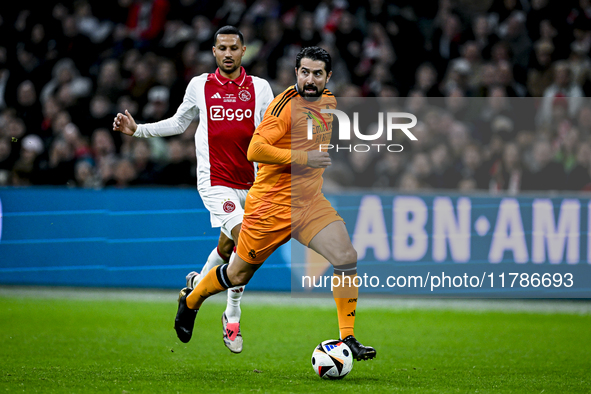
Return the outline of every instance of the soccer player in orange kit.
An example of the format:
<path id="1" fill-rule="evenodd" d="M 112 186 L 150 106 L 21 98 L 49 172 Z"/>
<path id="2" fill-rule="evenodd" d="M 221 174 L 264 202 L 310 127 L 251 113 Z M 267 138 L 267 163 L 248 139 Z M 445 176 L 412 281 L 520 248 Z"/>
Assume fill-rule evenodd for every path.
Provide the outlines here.
<path id="1" fill-rule="evenodd" d="M 342 219 L 321 192 L 323 171 L 331 164 L 329 154 L 320 150 L 320 144 L 329 142 L 332 131 L 332 115 L 319 113 L 322 108 L 333 109 L 337 106 L 335 96 L 325 87 L 331 76 L 331 57 L 325 50 L 318 47 L 308 47 L 301 50 L 296 57 L 296 84 L 277 96 L 267 109 L 263 120 L 254 133 L 248 151 L 248 159 L 259 164 L 259 170 L 254 184 L 248 192 L 243 220 L 235 257 L 230 263 L 217 266 L 211 269 L 194 289 L 188 288 L 181 289 L 175 324 L 175 329 L 180 340 L 186 343 L 191 339 L 196 314 L 204 301 L 210 296 L 237 285 L 247 284 L 255 272 L 273 251 L 293 237 L 326 258 L 334 267 L 334 275 L 344 279 L 332 288 L 337 310 L 341 340 L 349 346 L 356 360 L 373 359 L 376 355 L 375 349 L 358 342 L 354 335 L 355 312 L 359 288 L 353 285 L 357 272 L 357 255 Z M 308 139 L 307 128 L 308 118 L 314 118 L 318 123 L 312 139 Z"/>

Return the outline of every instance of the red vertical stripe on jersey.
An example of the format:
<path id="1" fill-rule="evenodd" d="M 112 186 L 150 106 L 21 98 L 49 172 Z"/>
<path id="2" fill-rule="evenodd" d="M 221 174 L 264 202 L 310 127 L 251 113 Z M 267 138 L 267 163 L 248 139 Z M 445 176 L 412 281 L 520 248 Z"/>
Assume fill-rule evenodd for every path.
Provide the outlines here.
<path id="1" fill-rule="evenodd" d="M 236 82 L 225 79 L 221 79 L 215 74 L 209 74 L 204 90 L 208 121 L 208 137 L 211 186 L 225 186 L 238 189 L 249 189 L 254 181 L 254 169 L 253 164 L 247 160 L 247 152 L 249 144 L 255 129 L 255 90 L 251 76 L 242 75 L 237 78 Z"/>

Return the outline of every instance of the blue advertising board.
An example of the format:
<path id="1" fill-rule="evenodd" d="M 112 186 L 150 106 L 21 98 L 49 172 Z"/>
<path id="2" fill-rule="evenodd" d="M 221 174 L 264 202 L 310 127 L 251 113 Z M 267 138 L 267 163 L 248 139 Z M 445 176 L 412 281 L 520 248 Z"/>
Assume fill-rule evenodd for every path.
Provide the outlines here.
<path id="1" fill-rule="evenodd" d="M 205 209 L 197 191 L 193 189 L 137 189 L 71 190 L 63 188 L 0 188 L 1 211 L 0 216 L 0 284 L 173 288 L 183 288 L 185 275 L 192 270 L 200 270 L 219 237 L 219 229 L 211 229 L 209 212 Z M 285 290 L 289 283 L 290 269 L 276 253 L 252 280 L 249 287 L 254 290 Z"/>

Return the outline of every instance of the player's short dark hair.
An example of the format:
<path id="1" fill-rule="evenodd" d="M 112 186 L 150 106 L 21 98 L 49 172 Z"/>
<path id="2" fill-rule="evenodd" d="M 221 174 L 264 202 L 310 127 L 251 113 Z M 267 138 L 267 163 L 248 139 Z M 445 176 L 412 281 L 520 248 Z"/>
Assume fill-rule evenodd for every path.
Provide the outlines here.
<path id="1" fill-rule="evenodd" d="M 244 38 L 242 32 L 237 28 L 233 26 L 229 25 L 219 28 L 213 38 L 213 46 L 217 45 L 216 44 L 218 35 L 223 34 L 225 34 L 238 35 L 240 40 L 241 44 L 244 45 Z"/>
<path id="2" fill-rule="evenodd" d="M 319 60 L 325 62 L 325 70 L 327 74 L 331 72 L 332 67 L 330 54 L 322 48 L 315 46 L 311 47 L 306 47 L 302 49 L 296 56 L 296 69 L 299 69 L 301 65 L 301 61 L 304 57 L 315 61 Z"/>

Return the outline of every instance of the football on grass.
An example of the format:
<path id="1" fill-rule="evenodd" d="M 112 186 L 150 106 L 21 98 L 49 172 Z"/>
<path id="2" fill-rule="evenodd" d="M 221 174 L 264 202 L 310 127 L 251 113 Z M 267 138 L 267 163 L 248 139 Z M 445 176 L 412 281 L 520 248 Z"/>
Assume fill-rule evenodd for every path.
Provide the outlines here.
<path id="1" fill-rule="evenodd" d="M 319 377 L 326 379 L 342 379 L 352 370 L 353 360 L 350 348 L 346 344 L 339 340 L 326 340 L 319 344 L 314 350 L 311 361 L 313 369 Z"/>

